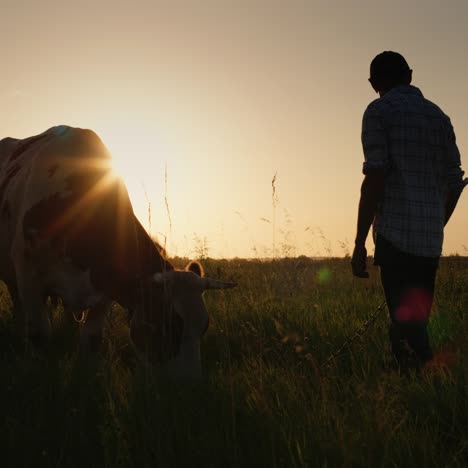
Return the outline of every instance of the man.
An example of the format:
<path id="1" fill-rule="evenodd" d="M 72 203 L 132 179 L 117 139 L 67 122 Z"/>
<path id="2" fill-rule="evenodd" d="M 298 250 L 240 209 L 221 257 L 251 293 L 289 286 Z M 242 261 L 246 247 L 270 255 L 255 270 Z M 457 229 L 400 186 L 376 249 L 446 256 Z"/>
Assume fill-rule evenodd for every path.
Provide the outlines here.
<path id="1" fill-rule="evenodd" d="M 374 263 L 380 266 L 381 279 L 391 320 L 389 334 L 393 354 L 400 369 L 419 368 L 433 358 L 427 330 L 427 325 L 432 304 L 436 274 L 442 249 L 444 227 L 452 214 L 462 191 L 468 180 L 463 181 L 460 157 L 450 119 L 433 103 L 424 98 L 420 90 L 411 85 L 412 71 L 403 56 L 395 52 L 385 51 L 371 61 L 369 82 L 380 97 L 368 105 L 363 117 L 362 139 L 365 161 L 363 166 L 364 180 L 362 184 L 359 207 L 357 232 L 352 260 L 352 271 L 355 276 L 367 278 L 365 242 L 372 222 L 375 244 Z"/>

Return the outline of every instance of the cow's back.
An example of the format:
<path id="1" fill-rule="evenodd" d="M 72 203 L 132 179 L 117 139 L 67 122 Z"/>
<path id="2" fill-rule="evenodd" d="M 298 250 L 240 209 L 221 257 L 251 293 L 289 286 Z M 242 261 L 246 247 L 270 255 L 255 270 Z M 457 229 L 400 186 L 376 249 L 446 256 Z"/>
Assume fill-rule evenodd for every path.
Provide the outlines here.
<path id="1" fill-rule="evenodd" d="M 92 131 L 61 126 L 52 128 L 42 134 L 23 140 L 7 139 L 0 141 L 0 253 L 6 271 L 0 271 L 1 276 L 11 277 L 11 260 L 13 250 L 36 258 L 33 266 L 46 269 L 53 260 L 62 256 L 84 268 L 89 267 L 86 263 L 95 259 L 97 251 L 101 257 L 106 254 L 104 246 L 108 245 L 111 232 L 114 228 L 112 217 L 116 212 L 116 195 L 119 191 L 126 219 L 133 215 L 127 193 L 122 183 L 113 177 L 109 153 L 97 135 Z M 41 261 L 46 265 L 39 265 Z"/>

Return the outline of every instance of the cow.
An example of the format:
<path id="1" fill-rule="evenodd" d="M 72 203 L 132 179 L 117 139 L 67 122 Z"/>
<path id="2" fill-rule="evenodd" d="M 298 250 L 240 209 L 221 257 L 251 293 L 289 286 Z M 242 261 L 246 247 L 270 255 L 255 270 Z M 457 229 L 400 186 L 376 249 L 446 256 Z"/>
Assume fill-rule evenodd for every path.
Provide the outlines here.
<path id="1" fill-rule="evenodd" d="M 147 233 L 135 215 L 124 183 L 113 171 L 110 153 L 97 134 L 90 130 L 58 125 L 36 136 L 24 139 L 6 138 L 0 141 L 0 277 L 6 284 L 13 300 L 15 319 L 28 342 L 44 342 L 52 331 L 45 300 L 48 296 L 61 298 L 65 314 L 78 317 L 86 310 L 86 320 L 80 331 L 80 348 L 86 351 L 98 349 L 102 338 L 104 319 L 114 301 L 133 314 L 129 321 L 130 337 L 136 348 L 155 362 L 167 364 L 171 371 L 180 375 L 199 376 L 201 371 L 200 339 L 208 327 L 209 318 L 202 296 L 203 290 L 231 288 L 237 284 L 204 277 L 200 264 L 192 262 L 185 271 L 177 270 L 166 257 L 164 250 Z"/>

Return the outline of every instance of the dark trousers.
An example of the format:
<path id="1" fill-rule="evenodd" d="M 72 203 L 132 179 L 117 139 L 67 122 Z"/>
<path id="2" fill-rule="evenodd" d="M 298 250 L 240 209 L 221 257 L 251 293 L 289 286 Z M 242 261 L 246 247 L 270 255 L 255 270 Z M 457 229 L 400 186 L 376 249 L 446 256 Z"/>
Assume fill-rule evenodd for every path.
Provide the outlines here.
<path id="1" fill-rule="evenodd" d="M 390 316 L 390 324 L 389 335 L 393 354 L 400 367 L 404 368 L 413 367 L 419 367 L 432 358 L 433 354 L 430 345 L 427 327 L 433 300 L 435 281 L 439 258 L 427 257 L 420 257 L 402 252 L 381 236 L 378 236 L 376 241 L 375 264 L 380 266 L 381 279 Z"/>

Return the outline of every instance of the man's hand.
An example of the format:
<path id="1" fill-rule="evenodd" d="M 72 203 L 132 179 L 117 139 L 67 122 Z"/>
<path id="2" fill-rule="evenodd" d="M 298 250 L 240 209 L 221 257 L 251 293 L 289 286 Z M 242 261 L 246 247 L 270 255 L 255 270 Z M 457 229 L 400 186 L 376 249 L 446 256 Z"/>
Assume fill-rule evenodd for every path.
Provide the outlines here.
<path id="1" fill-rule="evenodd" d="M 356 245 L 354 249 L 351 262 L 352 270 L 353 275 L 360 278 L 369 278 L 369 274 L 366 267 L 367 251 L 364 245 Z"/>

